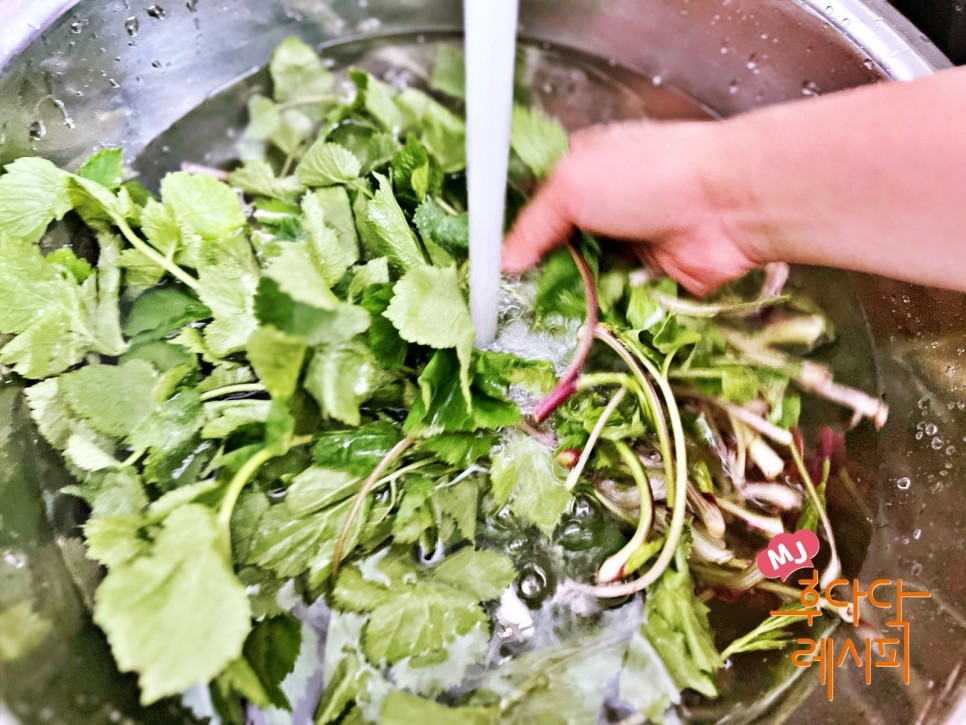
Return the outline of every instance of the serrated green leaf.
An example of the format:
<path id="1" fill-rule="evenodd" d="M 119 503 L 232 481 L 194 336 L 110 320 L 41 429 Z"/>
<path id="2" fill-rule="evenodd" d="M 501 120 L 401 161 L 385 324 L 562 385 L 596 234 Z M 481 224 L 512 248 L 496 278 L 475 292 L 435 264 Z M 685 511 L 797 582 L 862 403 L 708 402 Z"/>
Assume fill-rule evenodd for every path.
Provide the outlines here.
<path id="1" fill-rule="evenodd" d="M 230 173 L 229 180 L 231 186 L 239 188 L 249 194 L 259 195 L 269 197 L 288 197 L 303 191 L 305 186 L 296 178 L 292 176 L 278 178 L 270 164 L 261 159 L 249 159 L 241 166 Z"/>
<path id="2" fill-rule="evenodd" d="M 373 198 L 367 202 L 361 194 L 357 199 L 361 212 L 357 211 L 356 217 L 363 243 L 370 257 L 387 257 L 392 264 L 406 270 L 425 265 L 425 258 L 415 235 L 409 225 L 402 210 L 392 193 L 391 183 L 381 174 L 373 174 L 380 185 Z"/>
<path id="3" fill-rule="evenodd" d="M 351 70 L 350 76 L 357 87 L 357 93 L 363 107 L 385 130 L 393 134 L 397 134 L 402 124 L 402 117 L 393 100 L 395 93 L 391 87 L 370 74 L 360 70 Z"/>
<path id="4" fill-rule="evenodd" d="M 417 722 L 430 723 L 434 725 L 493 725 L 501 721 L 500 712 L 496 707 L 450 707 L 400 691 L 392 691 L 385 700 L 380 720 L 381 725 L 410 725 Z"/>
<path id="5" fill-rule="evenodd" d="M 289 37 L 282 41 L 274 51 L 269 66 L 269 72 L 272 79 L 274 97 L 279 101 L 302 100 L 322 100 L 326 99 L 333 85 L 333 77 L 313 48 L 297 38 Z"/>
<path id="6" fill-rule="evenodd" d="M 439 349 L 454 348 L 460 361 L 460 379 L 464 399 L 470 404 L 469 369 L 475 335 L 474 329 L 455 268 L 437 268 L 421 265 L 407 272 L 394 287 L 394 295 L 385 315 L 394 325 L 404 340 Z"/>
<path id="7" fill-rule="evenodd" d="M 569 503 L 571 496 L 564 486 L 564 477 L 553 459 L 553 451 L 534 438 L 521 434 L 514 434 L 505 441 L 504 448 L 492 457 L 491 470 L 491 493 L 499 505 L 510 503 L 511 510 L 517 515 L 534 524 L 547 536 L 551 536 L 559 520 Z"/>
<path id="8" fill-rule="evenodd" d="M 245 658 L 258 678 L 272 704 L 276 707 L 284 709 L 292 709 L 280 686 L 285 677 L 293 671 L 302 641 L 300 622 L 291 617 L 283 615 L 277 617 L 267 618 L 255 625 L 244 645 L 243 652 Z"/>
<path id="9" fill-rule="evenodd" d="M 168 517 L 151 545 L 150 553 L 112 567 L 97 592 L 94 620 L 105 631 L 119 668 L 138 673 L 142 703 L 149 704 L 165 696 L 178 694 L 192 685 L 206 683 L 240 655 L 250 628 L 250 609 L 245 591 L 233 572 L 215 515 L 210 509 L 192 504 L 178 508 Z"/>
<path id="10" fill-rule="evenodd" d="M 300 515 L 311 513 L 344 500 L 355 493 L 362 485 L 359 477 L 343 471 L 328 469 L 315 466 L 310 466 L 296 476 L 286 492 L 286 505 L 293 514 Z"/>
<path id="11" fill-rule="evenodd" d="M 118 188 L 123 180 L 124 171 L 123 162 L 123 151 L 119 148 L 103 149 L 96 152 L 87 159 L 77 172 L 78 175 L 95 182 L 110 190 L 114 190 Z"/>
<path id="12" fill-rule="evenodd" d="M 465 98 L 465 57 L 462 49 L 446 44 L 440 44 L 437 48 L 431 80 L 431 86 L 441 92 L 461 100 Z"/>
<path id="13" fill-rule="evenodd" d="M 435 158 L 429 155 L 422 143 L 413 135 L 409 135 L 403 148 L 397 152 L 392 161 L 394 190 L 398 199 L 411 208 L 423 202 L 428 195 L 437 196 L 441 194 L 443 182 L 443 172 Z"/>
<path id="14" fill-rule="evenodd" d="M 281 290 L 294 300 L 324 310 L 333 310 L 341 303 L 332 292 L 322 272 L 316 264 L 306 242 L 288 242 L 281 246 L 280 252 L 268 264 L 264 271 L 265 276 L 275 281 Z"/>
<path id="15" fill-rule="evenodd" d="M 161 193 L 164 204 L 169 208 L 183 231 L 190 234 L 196 234 L 205 239 L 217 239 L 231 235 L 244 225 L 245 219 L 239 197 L 229 186 L 205 174 L 192 174 L 185 172 L 172 172 L 161 180 Z"/>
<path id="16" fill-rule="evenodd" d="M 259 284 L 255 305 L 258 318 L 263 324 L 270 325 L 291 335 L 304 338 L 308 345 L 337 345 L 348 341 L 367 330 L 370 324 L 370 315 L 364 308 L 355 305 L 340 303 L 330 310 L 325 310 L 295 301 L 281 290 L 275 281 L 263 277 Z"/>
<path id="17" fill-rule="evenodd" d="M 457 258 L 463 258 L 468 254 L 469 237 L 468 215 L 464 213 L 455 216 L 446 213 L 433 201 L 427 200 L 420 205 L 413 218 L 415 224 L 424 240 L 428 240 L 434 242 Z"/>
<path id="18" fill-rule="evenodd" d="M 151 414 L 154 389 L 158 379 L 157 374 L 151 366 L 143 361 L 134 360 L 122 365 L 90 365 L 60 377 L 60 384 L 73 410 L 84 418 L 97 430 L 118 438 L 124 438 L 143 420 Z M 126 391 L 122 396 L 105 396 L 104 391 Z"/>
<path id="19" fill-rule="evenodd" d="M 327 223 L 326 209 L 332 207 L 332 201 L 327 197 L 315 192 L 305 196 L 302 201 L 302 208 L 304 216 L 304 226 L 308 236 L 309 250 L 315 263 L 329 286 L 335 285 L 359 258 L 358 244 L 353 231 L 351 235 L 339 232 Z"/>
<path id="20" fill-rule="evenodd" d="M 557 161 L 567 153 L 569 146 L 568 135 L 559 123 L 538 109 L 515 105 L 512 114 L 511 146 L 513 150 L 533 172 L 539 178 L 546 177 Z"/>
<path id="21" fill-rule="evenodd" d="M 474 597 L 448 587 L 439 587 L 425 582 L 417 582 L 411 585 L 396 588 L 390 601 L 381 604 L 373 610 L 364 633 L 363 648 L 371 662 L 394 664 L 405 658 L 419 656 L 448 646 L 456 636 L 466 634 L 478 626 L 487 627 L 486 616 Z"/>
<path id="22" fill-rule="evenodd" d="M 153 337 L 162 337 L 186 324 L 203 320 L 211 316 L 211 311 L 189 290 L 183 287 L 168 285 L 142 294 L 135 301 L 123 325 L 123 332 L 131 337 L 147 332 Z"/>
<path id="23" fill-rule="evenodd" d="M 433 580 L 441 582 L 470 594 L 480 601 L 497 600 L 516 577 L 516 570 L 511 560 L 500 552 L 483 550 L 475 550 L 470 546 L 448 556 L 432 570 Z"/>
<path id="24" fill-rule="evenodd" d="M 321 434 L 313 450 L 315 463 L 324 468 L 331 468 L 347 472 L 357 476 L 367 476 L 385 455 L 402 439 L 402 434 L 397 427 L 386 421 L 376 421 L 350 430 L 330 431 Z"/>
<path id="25" fill-rule="evenodd" d="M 315 187 L 324 187 L 352 182 L 361 175 L 361 165 L 359 159 L 349 150 L 335 143 L 330 142 L 324 139 L 319 139 L 309 149 L 296 168 L 296 176 L 303 185 Z"/>
<path id="26" fill-rule="evenodd" d="M 44 158 L 25 157 L 6 165 L 5 172 L 0 178 L 0 247 L 15 242 L 31 244 L 39 240 L 51 222 L 64 216 L 73 206 L 68 191 L 69 175 Z M 8 239 L 3 241 L 5 235 Z"/>
<path id="27" fill-rule="evenodd" d="M 376 369 L 367 349 L 363 344 L 349 343 L 344 345 L 322 348 L 315 351 L 306 373 L 304 387 L 316 400 L 326 415 L 347 425 L 358 426 L 360 422 L 359 405 L 367 400 L 372 392 Z"/>
<path id="28" fill-rule="evenodd" d="M 273 328 L 264 326 L 256 329 L 249 338 L 247 346 L 249 360 L 259 379 L 274 400 L 287 401 L 295 393 L 306 351 L 306 346 L 304 341 Z"/>

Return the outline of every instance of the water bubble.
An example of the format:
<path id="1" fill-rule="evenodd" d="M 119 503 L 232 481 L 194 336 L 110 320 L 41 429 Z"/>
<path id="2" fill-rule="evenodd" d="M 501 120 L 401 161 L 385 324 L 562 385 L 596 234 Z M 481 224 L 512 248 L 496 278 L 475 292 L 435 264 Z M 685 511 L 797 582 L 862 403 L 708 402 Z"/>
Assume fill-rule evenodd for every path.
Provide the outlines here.
<path id="1" fill-rule="evenodd" d="M 935 435 L 938 431 L 938 427 L 935 423 L 930 423 L 925 426 L 925 433 L 929 435 Z"/>
<path id="2" fill-rule="evenodd" d="M 162 20 L 165 18 L 165 11 L 163 7 L 159 5 L 150 5 L 146 10 L 147 14 L 153 19 Z"/>
<path id="3" fill-rule="evenodd" d="M 914 562 L 910 568 L 910 573 L 914 576 L 918 576 L 922 573 L 923 569 L 923 565 L 919 562 Z"/>
<path id="4" fill-rule="evenodd" d="M 85 18 L 81 20 L 76 20 L 70 24 L 70 31 L 75 34 L 79 34 L 87 23 L 88 22 Z"/>
<path id="5" fill-rule="evenodd" d="M 956 451 L 956 449 L 954 445 L 949 445 L 945 450 L 946 455 L 953 455 Z"/>
<path id="6" fill-rule="evenodd" d="M 848 27 L 850 23 L 850 19 L 846 17 L 841 20 L 841 26 L 844 27 Z"/>
<path id="7" fill-rule="evenodd" d="M 833 14 L 834 10 L 835 9 L 831 6 L 826 6 L 825 11 L 826 14 L 831 15 Z"/>
<path id="8" fill-rule="evenodd" d="M 739 80 L 733 79 L 730 83 L 728 87 L 729 93 L 733 95 L 737 94 L 739 87 Z"/>
<path id="9" fill-rule="evenodd" d="M 113 78 L 109 78 L 108 80 L 110 84 L 113 88 L 119 88 L 120 86 L 118 82 L 114 79 Z"/>
<path id="10" fill-rule="evenodd" d="M 536 563 L 530 563 L 521 568 L 516 584 L 518 595 L 532 608 L 539 607 L 548 594 L 552 584 L 546 570 Z"/>
<path id="11" fill-rule="evenodd" d="M 597 513 L 597 508 L 593 501 L 587 496 L 581 495 L 575 498 L 573 506 L 573 514 L 576 519 L 584 520 L 595 517 Z"/>
<path id="12" fill-rule="evenodd" d="M 381 20 L 377 18 L 373 17 L 372 18 L 368 18 L 361 21 L 356 25 L 356 30 L 361 33 L 369 33 L 377 31 L 381 26 Z"/>
<path id="13" fill-rule="evenodd" d="M 28 133 L 31 140 L 38 141 L 44 138 L 47 132 L 45 122 L 41 119 L 37 119 L 30 125 Z"/>
<path id="14" fill-rule="evenodd" d="M 545 95 L 549 96 L 553 96 L 556 92 L 556 88 L 551 82 L 545 82 L 541 87 L 541 89 Z"/>
<path id="15" fill-rule="evenodd" d="M 915 540 L 919 540 L 921 536 L 921 529 L 915 529 L 913 533 L 913 537 Z"/>
<path id="16" fill-rule="evenodd" d="M 720 51 L 722 55 L 728 54 L 729 50 L 727 46 L 721 46 Z"/>
<path id="17" fill-rule="evenodd" d="M 186 4 L 186 8 L 191 12 L 196 12 L 197 8 L 198 0 L 187 0 Z"/>
<path id="18" fill-rule="evenodd" d="M 930 445 L 932 449 L 937 450 L 941 449 L 943 446 L 943 441 L 940 437 L 936 436 L 931 440 Z"/>
<path id="19" fill-rule="evenodd" d="M 896 483 L 897 487 L 901 490 L 907 490 L 911 487 L 911 482 L 910 478 L 906 477 L 900 477 Z"/>
<path id="20" fill-rule="evenodd" d="M 136 37 L 138 33 L 139 29 L 139 21 L 135 16 L 131 16 L 126 19 L 124 25 L 126 31 L 128 35 L 132 37 Z"/>
<path id="21" fill-rule="evenodd" d="M 918 431 L 917 433 L 916 431 L 915 438 L 917 440 L 922 440 L 923 436 L 923 432 L 922 431 Z"/>
<path id="22" fill-rule="evenodd" d="M 656 87 L 660 87 L 663 83 L 663 79 L 661 75 L 654 75 L 651 80 L 652 80 L 652 84 Z"/>
<path id="23" fill-rule="evenodd" d="M 810 80 L 805 80 L 802 85 L 802 95 L 809 97 L 818 95 L 820 91 L 818 86 L 815 82 Z"/>
<path id="24" fill-rule="evenodd" d="M 870 59 L 866 59 L 863 61 L 863 65 L 866 69 L 870 70 L 874 70 L 875 68 L 875 62 Z"/>
<path id="25" fill-rule="evenodd" d="M 757 69 L 758 65 L 756 59 L 757 58 L 756 54 L 752 54 L 749 58 L 746 64 L 746 68 L 753 71 Z"/>
<path id="26" fill-rule="evenodd" d="M 151 64 L 152 67 L 157 68 L 161 68 L 161 62 L 158 60 L 153 60 Z"/>

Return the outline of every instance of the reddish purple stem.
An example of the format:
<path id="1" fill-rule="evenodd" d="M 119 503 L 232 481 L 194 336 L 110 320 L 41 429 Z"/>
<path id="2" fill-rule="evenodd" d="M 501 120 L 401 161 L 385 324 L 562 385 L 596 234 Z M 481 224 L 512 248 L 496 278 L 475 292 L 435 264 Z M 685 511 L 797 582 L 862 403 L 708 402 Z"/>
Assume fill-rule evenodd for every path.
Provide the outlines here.
<path id="1" fill-rule="evenodd" d="M 576 382 L 590 353 L 598 320 L 598 298 L 592 274 L 586 261 L 574 245 L 568 241 L 568 248 L 580 273 L 583 282 L 586 304 L 585 319 L 577 349 L 571 362 L 552 391 L 543 398 L 534 409 L 533 418 L 538 423 L 542 423 L 567 399 L 577 390 Z"/>

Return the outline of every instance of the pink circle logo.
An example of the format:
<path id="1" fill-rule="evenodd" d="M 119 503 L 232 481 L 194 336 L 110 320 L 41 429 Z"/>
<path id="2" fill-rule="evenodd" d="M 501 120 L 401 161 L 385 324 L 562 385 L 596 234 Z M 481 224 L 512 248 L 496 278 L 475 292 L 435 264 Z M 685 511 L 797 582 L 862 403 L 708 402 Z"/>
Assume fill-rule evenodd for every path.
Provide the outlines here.
<path id="1" fill-rule="evenodd" d="M 764 577 L 772 579 L 780 578 L 784 582 L 794 572 L 800 569 L 812 567 L 812 558 L 818 553 L 820 546 L 819 540 L 815 533 L 806 529 L 791 533 L 783 533 L 776 536 L 770 541 L 766 549 L 760 552 L 757 557 L 757 565 L 760 572 Z"/>

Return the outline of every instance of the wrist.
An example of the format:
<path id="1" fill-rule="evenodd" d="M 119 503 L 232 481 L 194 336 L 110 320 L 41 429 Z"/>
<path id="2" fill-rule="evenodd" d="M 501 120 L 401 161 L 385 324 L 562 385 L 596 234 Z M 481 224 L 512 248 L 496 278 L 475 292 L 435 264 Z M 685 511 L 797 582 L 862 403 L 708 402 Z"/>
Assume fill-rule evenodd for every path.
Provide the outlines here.
<path id="1" fill-rule="evenodd" d="M 754 169 L 768 160 L 760 158 L 761 140 L 756 140 L 757 132 L 751 128 L 746 117 L 702 124 L 701 177 L 707 199 L 721 232 L 753 268 L 774 262 L 787 261 L 782 244 L 781 226 L 775 218 L 775 208 L 766 200 L 767 192 L 755 180 Z"/>

